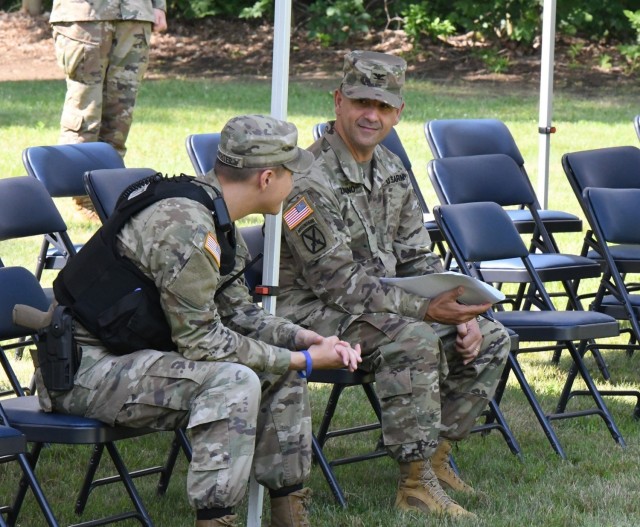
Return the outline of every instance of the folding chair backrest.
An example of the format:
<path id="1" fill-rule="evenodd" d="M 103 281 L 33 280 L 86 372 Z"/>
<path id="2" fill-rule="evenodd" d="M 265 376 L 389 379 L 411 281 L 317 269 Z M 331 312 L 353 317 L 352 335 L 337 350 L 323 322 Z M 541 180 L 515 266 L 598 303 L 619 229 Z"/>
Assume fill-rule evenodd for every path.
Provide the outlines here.
<path id="1" fill-rule="evenodd" d="M 587 206 L 589 221 L 607 243 L 640 245 L 640 206 L 640 188 L 632 189 L 586 188 L 583 195 Z"/>
<path id="2" fill-rule="evenodd" d="M 31 343 L 31 338 L 33 330 L 13 324 L 13 309 L 16 304 L 23 304 L 31 306 L 41 311 L 47 311 L 50 303 L 35 276 L 23 267 L 0 267 L 0 377 L 4 376 L 9 383 L 10 389 L 4 389 L 0 392 L 0 396 L 5 396 L 9 394 L 23 396 L 27 390 L 32 390 L 33 386 L 27 387 L 22 384 L 10 360 L 7 352 L 11 350 L 20 350 Z"/>
<path id="3" fill-rule="evenodd" d="M 524 258 L 528 256 L 529 252 L 510 218 L 501 206 L 493 202 L 477 202 L 453 205 L 441 205 L 434 207 L 434 214 L 439 225 L 455 256 L 465 262 L 474 262 L 489 261 L 510 258 Z"/>
<path id="4" fill-rule="evenodd" d="M 633 146 L 623 146 L 589 150 L 563 154 L 562 159 L 562 166 L 574 192 L 583 209 L 582 197 L 584 190 L 588 187 L 621 188 L 640 188 L 640 149 Z"/>
<path id="5" fill-rule="evenodd" d="M 22 155 L 23 163 L 28 174 L 40 180 L 52 197 L 61 197 L 82 196 L 86 194 L 83 182 L 83 174 L 89 170 L 108 168 L 124 168 L 124 161 L 117 152 L 110 144 L 101 142 L 29 147 L 24 150 Z"/>
<path id="6" fill-rule="evenodd" d="M 220 133 L 201 133 L 199 134 L 192 134 L 187 137 L 186 142 L 187 153 L 197 175 L 202 175 L 206 173 L 214 167 L 217 154 L 217 150 L 220 139 Z"/>
<path id="7" fill-rule="evenodd" d="M 67 227 L 54 202 L 44 186 L 36 179 L 26 176 L 0 179 L 0 241 L 33 236 L 43 236 L 35 268 L 36 277 L 40 278 L 44 269 L 59 269 L 63 267 L 67 259 L 77 252 L 78 247 L 74 246 L 67 233 Z M 0 266 L 5 264 L 0 259 Z"/>
<path id="8" fill-rule="evenodd" d="M 104 169 L 87 171 L 84 175 L 84 184 L 86 191 L 90 198 L 102 223 L 104 223 L 114 210 L 118 199 L 124 190 L 134 183 L 154 175 L 158 172 L 149 168 L 119 168 L 117 169 Z"/>
<path id="9" fill-rule="evenodd" d="M 633 121 L 635 130 L 638 137 L 640 140 L 640 114 L 639 114 L 635 116 Z"/>
<path id="10" fill-rule="evenodd" d="M 484 201 L 494 201 L 502 206 L 521 205 L 534 206 L 535 198 L 517 165 L 511 157 L 503 154 L 494 154 L 436 159 L 431 160 L 428 165 L 428 173 L 440 201 L 444 204 L 449 204 Z"/>
<path id="11" fill-rule="evenodd" d="M 495 119 L 444 119 L 427 121 L 424 127 L 424 132 L 434 158 L 440 158 L 501 153 L 512 157 L 520 168 L 524 170 L 524 160 L 511 133 L 508 128 L 502 121 Z"/>
<path id="12" fill-rule="evenodd" d="M 41 286 L 33 274 L 23 267 L 1 267 L 0 272 L 0 334 L 4 340 L 28 336 L 32 334 L 33 330 L 15 325 L 12 321 L 13 308 L 17 304 L 25 304 L 42 311 L 47 311 L 50 304 Z"/>
<path id="13" fill-rule="evenodd" d="M 44 234 L 67 231 L 67 227 L 46 189 L 38 180 L 25 176 L 0 179 L 0 241 Z"/>

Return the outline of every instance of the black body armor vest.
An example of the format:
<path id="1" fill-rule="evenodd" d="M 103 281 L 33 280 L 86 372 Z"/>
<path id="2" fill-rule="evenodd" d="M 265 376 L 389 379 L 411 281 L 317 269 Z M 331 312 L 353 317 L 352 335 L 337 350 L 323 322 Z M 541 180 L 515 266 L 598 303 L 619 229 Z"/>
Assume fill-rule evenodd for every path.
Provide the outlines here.
<path id="1" fill-rule="evenodd" d="M 233 269 L 235 258 L 235 234 L 223 199 L 215 187 L 217 197 L 213 199 L 200 185 L 193 184 L 194 177 L 182 175 L 170 178 L 158 174 L 129 186 L 119 198 L 114 212 L 107 221 L 90 239 L 75 256 L 70 259 L 53 282 L 54 295 L 60 304 L 69 307 L 76 319 L 114 354 L 122 355 L 142 349 L 153 349 L 167 351 L 177 349 L 171 338 L 171 330 L 160 303 L 160 294 L 154 282 L 150 279 L 130 260 L 118 254 L 116 246 L 117 235 L 131 216 L 160 200 L 175 197 L 184 197 L 202 203 L 212 212 L 216 229 L 216 235 L 221 248 L 221 274 L 227 274 Z"/>

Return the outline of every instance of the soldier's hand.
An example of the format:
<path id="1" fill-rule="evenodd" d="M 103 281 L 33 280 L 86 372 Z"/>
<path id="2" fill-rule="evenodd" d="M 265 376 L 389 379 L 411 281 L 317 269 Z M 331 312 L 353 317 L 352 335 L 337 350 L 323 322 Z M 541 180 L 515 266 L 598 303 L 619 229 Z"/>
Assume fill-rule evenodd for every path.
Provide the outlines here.
<path id="1" fill-rule="evenodd" d="M 456 350 L 462 357 L 465 365 L 473 361 L 478 355 L 480 351 L 483 339 L 482 333 L 476 319 L 473 319 L 464 324 L 459 324 L 457 327 L 458 333 L 456 339 Z"/>
<path id="2" fill-rule="evenodd" d="M 305 329 L 301 329 L 296 333 L 295 338 L 295 345 L 296 349 L 308 349 L 313 345 L 322 343 L 324 337 L 315 332 L 311 330 Z"/>
<path id="3" fill-rule="evenodd" d="M 349 343 L 339 340 L 338 337 L 332 336 L 333 337 L 324 338 L 322 342 L 309 347 L 309 352 L 312 359 L 314 369 L 330 369 L 347 367 L 350 371 L 355 371 L 361 361 L 361 350 L 359 345 L 352 347 Z"/>
<path id="4" fill-rule="evenodd" d="M 473 305 L 460 304 L 457 300 L 464 291 L 464 287 L 459 287 L 443 293 L 431 299 L 424 320 L 428 322 L 438 322 L 444 324 L 454 325 L 463 324 L 473 319 L 490 308 L 492 304 L 488 303 Z"/>
<path id="5" fill-rule="evenodd" d="M 166 31 L 168 26 L 167 24 L 165 11 L 157 8 L 153 8 L 154 16 L 153 31 L 158 32 L 162 32 Z"/>

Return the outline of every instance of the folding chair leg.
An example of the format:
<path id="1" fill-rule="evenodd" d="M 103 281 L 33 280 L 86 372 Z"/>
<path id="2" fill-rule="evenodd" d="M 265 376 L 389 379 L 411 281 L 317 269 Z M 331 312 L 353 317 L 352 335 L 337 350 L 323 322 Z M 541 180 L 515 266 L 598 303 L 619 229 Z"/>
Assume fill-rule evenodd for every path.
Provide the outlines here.
<path id="1" fill-rule="evenodd" d="M 16 494 L 12 507 L 12 514 L 17 513 L 21 508 L 25 498 L 29 485 L 26 477 L 22 477 L 20 481 L 18 492 Z M 35 443 L 31 451 L 27 456 L 31 470 L 35 473 L 38 460 L 43 445 L 39 443 Z M 9 525 L 12 525 L 15 520 L 10 514 L 9 521 Z"/>
<path id="2" fill-rule="evenodd" d="M 505 390 L 509 374 L 511 370 L 509 366 L 505 366 L 499 381 L 493 398 L 488 401 L 488 409 L 485 413 L 486 417 L 484 423 L 477 425 L 472 429 L 472 433 L 478 433 L 485 434 L 494 429 L 498 430 L 502 435 L 511 452 L 522 460 L 522 451 L 499 406 L 501 400 Z"/>
<path id="3" fill-rule="evenodd" d="M 588 393 L 591 395 L 598 409 L 597 414 L 601 416 L 608 428 L 613 438 L 621 446 L 625 448 L 626 444 L 606 405 L 591 376 L 582 358 L 586 350 L 587 343 L 582 343 L 579 350 L 574 345 L 572 342 L 568 342 L 567 346 L 574 362 L 569 374 L 559 401 L 557 410 L 558 418 L 562 418 L 563 413 L 570 395 L 573 382 L 578 372 L 586 385 Z M 576 373 L 572 373 L 575 367 Z M 576 415 L 585 412 L 577 412 Z"/>
<path id="4" fill-rule="evenodd" d="M 5 523 L 1 513 L 0 516 L 0 527 L 15 526 L 26 493 L 27 487 L 31 489 L 45 519 L 49 527 L 59 527 L 59 524 L 55 517 L 50 505 L 47 500 L 35 476 L 35 466 L 30 463 L 28 455 L 24 454 L 17 454 L 17 460 L 21 467 L 23 474 L 20 481 L 18 494 L 7 516 L 7 523 Z"/>
<path id="5" fill-rule="evenodd" d="M 144 526 L 149 527 L 153 527 L 153 523 L 138 493 L 126 467 L 114 443 L 109 442 L 106 445 L 108 451 L 117 471 L 122 479 L 123 483 L 138 514 L 134 515 L 132 513 L 131 517 L 137 517 Z"/>
<path id="6" fill-rule="evenodd" d="M 312 448 L 315 459 L 319 465 L 328 484 L 336 500 L 343 509 L 347 507 L 346 499 L 329 462 L 326 458 L 315 434 L 312 434 Z"/>
<path id="7" fill-rule="evenodd" d="M 179 454 L 182 449 L 188 461 L 191 462 L 192 452 L 191 445 L 184 429 L 180 428 L 180 429 L 175 430 L 175 434 L 167 460 L 163 469 L 162 469 L 156 492 L 160 495 L 165 494 Z"/>
<path id="8" fill-rule="evenodd" d="M 325 442 L 327 438 L 327 435 L 330 424 L 335 412 L 339 398 L 345 387 L 344 385 L 334 384 L 330 393 L 330 394 L 317 435 L 317 441 L 320 448 L 324 447 Z"/>
<path id="9" fill-rule="evenodd" d="M 514 353 L 510 353 L 508 357 L 507 367 L 511 368 L 519 383 L 521 388 L 553 449 L 562 459 L 566 459 L 566 455 L 552 426 L 549 419 L 540 405 L 521 368 Z"/>

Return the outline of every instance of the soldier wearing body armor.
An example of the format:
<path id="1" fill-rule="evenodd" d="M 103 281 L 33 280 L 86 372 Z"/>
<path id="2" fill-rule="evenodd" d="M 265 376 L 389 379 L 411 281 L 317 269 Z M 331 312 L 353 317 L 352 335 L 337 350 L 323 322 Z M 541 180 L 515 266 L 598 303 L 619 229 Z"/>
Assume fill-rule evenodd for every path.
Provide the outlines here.
<path id="1" fill-rule="evenodd" d="M 309 148 L 316 159 L 310 171 L 294 177 L 294 189 L 283 206 L 283 236 L 278 313 L 303 326 L 362 343 L 363 368 L 375 371 L 375 387 L 381 403 L 384 446 L 399 465 L 400 475 L 395 504 L 399 509 L 456 516 L 474 516 L 448 496 L 446 489 L 471 494 L 475 490 L 456 475 L 449 464 L 450 442 L 465 439 L 494 392 L 509 350 L 509 335 L 499 323 L 476 317 L 488 309 L 490 304 L 466 306 L 455 301 L 462 292 L 455 289 L 432 298 L 419 297 L 380 280 L 384 277 L 408 277 L 444 271 L 440 258 L 431 251 L 429 235 L 423 224 L 422 210 L 400 159 L 379 143 L 399 121 L 404 107 L 403 92 L 406 62 L 398 56 L 357 50 L 345 55 L 343 81 L 334 94 L 335 121 L 329 123 L 322 137 Z"/>
<path id="2" fill-rule="evenodd" d="M 215 168 L 192 183 L 205 190 L 211 200 L 218 202 L 214 213 L 201 202 L 181 196 L 162 199 L 132 215 L 117 234 L 116 251 L 157 287 L 160 306 L 169 329 L 173 349 L 111 350 L 76 321 L 75 335 L 81 360 L 70 391 L 47 391 L 39 375 L 38 392 L 43 409 L 95 418 L 112 425 L 170 430 L 185 426 L 189 434 L 193 451 L 187 479 L 188 499 L 195 510 L 197 527 L 235 526 L 234 508 L 242 498 L 251 472 L 271 493 L 271 526 L 308 526 L 306 506 L 310 493 L 303 485 L 311 466 L 311 425 L 305 378 L 298 374 L 312 369 L 357 368 L 361 352 L 335 337 L 326 337 L 268 313 L 253 303 L 241 273 L 250 254 L 239 232 L 231 222 L 253 213 L 276 214 L 292 186 L 292 173 L 307 170 L 314 157 L 298 147 L 296 126 L 267 116 L 254 115 L 233 118 L 223 127 Z M 73 274 L 64 269 L 54 283 L 54 290 L 74 291 Z M 141 188 L 126 199 L 135 199 L 146 191 Z"/>

